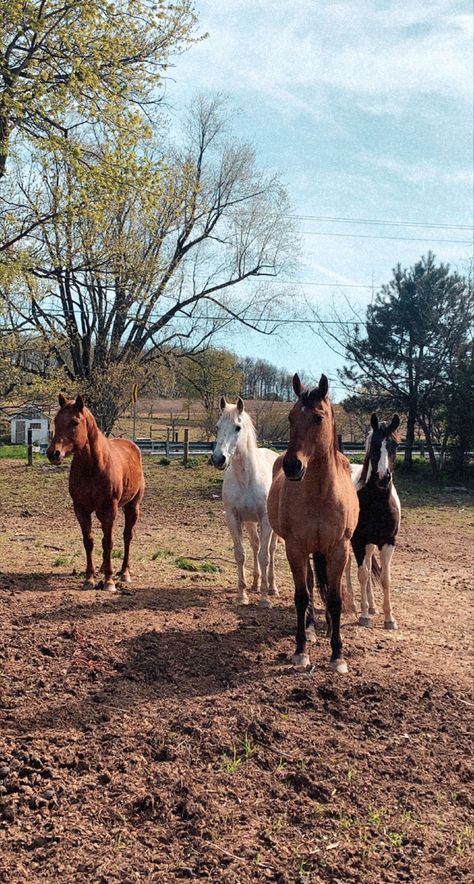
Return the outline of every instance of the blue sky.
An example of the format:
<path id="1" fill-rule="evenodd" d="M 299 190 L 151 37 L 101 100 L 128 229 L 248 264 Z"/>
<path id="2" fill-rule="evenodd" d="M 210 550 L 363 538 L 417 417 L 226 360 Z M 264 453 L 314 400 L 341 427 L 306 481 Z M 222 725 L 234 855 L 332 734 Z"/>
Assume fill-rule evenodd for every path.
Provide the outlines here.
<path id="1" fill-rule="evenodd" d="M 168 103 L 178 107 L 197 91 L 223 91 L 240 111 L 234 127 L 237 135 L 254 142 L 260 164 L 281 171 L 297 216 L 315 216 L 297 223 L 302 236 L 302 256 L 296 279 L 317 284 L 297 288 L 323 312 L 335 295 L 362 306 L 370 302 L 372 280 L 376 286 L 388 280 L 396 263 L 410 266 L 431 248 L 439 259 L 464 272 L 472 251 L 472 231 L 451 226 L 435 228 L 405 224 L 472 225 L 472 165 L 473 147 L 471 2 L 446 0 L 323 2 L 314 0 L 196 0 L 201 32 L 210 36 L 177 59 L 167 91 Z M 323 370 L 334 378 L 342 361 L 313 332 L 289 323 L 280 337 L 269 339 L 255 333 L 236 333 L 226 343 L 239 354 L 262 357 L 291 371 L 301 369 L 316 377 Z M 406 222 L 400 226 L 321 220 L 333 217 Z"/>

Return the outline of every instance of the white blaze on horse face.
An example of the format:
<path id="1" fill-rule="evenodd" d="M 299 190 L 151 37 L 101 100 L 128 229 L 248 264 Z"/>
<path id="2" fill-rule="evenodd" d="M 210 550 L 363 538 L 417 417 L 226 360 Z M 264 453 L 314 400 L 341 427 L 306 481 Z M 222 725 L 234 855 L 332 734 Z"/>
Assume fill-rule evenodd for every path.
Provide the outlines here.
<path id="1" fill-rule="evenodd" d="M 379 479 L 383 479 L 387 474 L 389 470 L 389 461 L 387 448 L 385 439 L 381 445 L 381 449 L 380 458 L 378 464 L 377 471 Z"/>

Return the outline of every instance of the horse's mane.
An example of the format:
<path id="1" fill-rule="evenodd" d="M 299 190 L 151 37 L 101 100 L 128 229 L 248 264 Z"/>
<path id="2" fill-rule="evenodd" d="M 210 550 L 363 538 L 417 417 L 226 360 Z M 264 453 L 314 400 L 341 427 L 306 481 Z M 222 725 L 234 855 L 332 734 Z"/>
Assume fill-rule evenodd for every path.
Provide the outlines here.
<path id="1" fill-rule="evenodd" d="M 255 426 L 251 416 L 247 411 L 243 410 L 240 414 L 241 419 L 243 424 L 248 430 L 253 442 L 257 445 L 257 434 Z"/>

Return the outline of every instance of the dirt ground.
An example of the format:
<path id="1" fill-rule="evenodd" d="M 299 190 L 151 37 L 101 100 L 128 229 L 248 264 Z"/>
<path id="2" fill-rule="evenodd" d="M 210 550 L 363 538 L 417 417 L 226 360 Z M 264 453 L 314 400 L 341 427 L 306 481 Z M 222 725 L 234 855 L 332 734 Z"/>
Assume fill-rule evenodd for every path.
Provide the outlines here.
<path id="1" fill-rule="evenodd" d="M 133 590 L 115 594 L 81 590 L 82 544 L 67 493 L 67 467 L 56 469 L 39 460 L 30 469 L 13 460 L 0 463 L 0 882 L 174 882 L 191 879 L 215 882 L 308 882 L 459 882 L 471 880 L 473 835 L 469 767 L 472 714 L 472 610 L 469 593 L 473 561 L 473 518 L 469 495 L 461 491 L 418 491 L 405 481 L 398 485 L 403 506 L 403 527 L 393 566 L 394 606 L 399 632 L 386 632 L 380 615 L 370 630 L 356 626 L 354 617 L 344 617 L 343 637 L 350 673 L 339 677 L 328 669 L 329 645 L 322 626 L 317 645 L 311 648 L 312 672 L 298 673 L 289 665 L 295 624 L 290 576 L 282 547 L 277 555 L 281 600 L 271 609 L 235 607 L 235 568 L 220 499 L 220 476 L 206 464 L 186 470 L 178 463 L 167 466 L 146 460 L 147 492 L 137 538 L 132 548 Z"/>

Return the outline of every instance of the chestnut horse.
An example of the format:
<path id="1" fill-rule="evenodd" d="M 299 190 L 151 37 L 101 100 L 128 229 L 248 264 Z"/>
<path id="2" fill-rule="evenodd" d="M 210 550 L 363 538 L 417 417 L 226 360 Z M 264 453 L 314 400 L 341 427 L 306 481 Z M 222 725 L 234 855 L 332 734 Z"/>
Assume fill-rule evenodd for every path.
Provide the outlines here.
<path id="1" fill-rule="evenodd" d="M 92 513 L 96 513 L 103 530 L 103 557 L 104 589 L 115 591 L 111 559 L 114 527 L 119 507 L 123 507 L 125 516 L 124 541 L 124 556 L 119 577 L 126 582 L 130 582 L 129 561 L 130 545 L 139 513 L 139 508 L 144 492 L 144 480 L 140 450 L 134 443 L 125 439 L 109 439 L 100 431 L 92 414 L 84 405 L 83 398 L 79 394 L 75 400 L 68 400 L 59 393 L 60 409 L 55 418 L 55 432 L 47 450 L 47 456 L 51 463 L 58 464 L 68 455 L 73 454 L 69 479 L 69 490 L 73 503 L 75 513 L 81 527 L 87 561 L 84 588 L 94 588 L 96 575 L 92 560 L 93 540 L 91 531 Z"/>
<path id="2" fill-rule="evenodd" d="M 303 667 L 309 665 L 305 621 L 309 604 L 309 617 L 313 620 L 312 597 L 313 579 L 310 558 L 313 554 L 317 582 L 325 607 L 332 652 L 330 665 L 338 673 L 347 672 L 347 665 L 343 657 L 340 630 L 340 619 L 342 603 L 342 578 L 350 552 L 350 540 L 357 523 L 359 508 L 357 494 L 352 481 L 349 462 L 338 450 L 333 408 L 327 395 L 329 382 L 323 373 L 316 388 L 305 390 L 297 374 L 293 377 L 293 387 L 298 400 L 289 414 L 290 434 L 287 452 L 274 463 L 272 484 L 267 503 L 269 519 L 274 531 L 285 540 L 287 556 L 295 583 L 295 603 L 297 615 L 296 648 L 292 661 L 296 666 Z"/>

